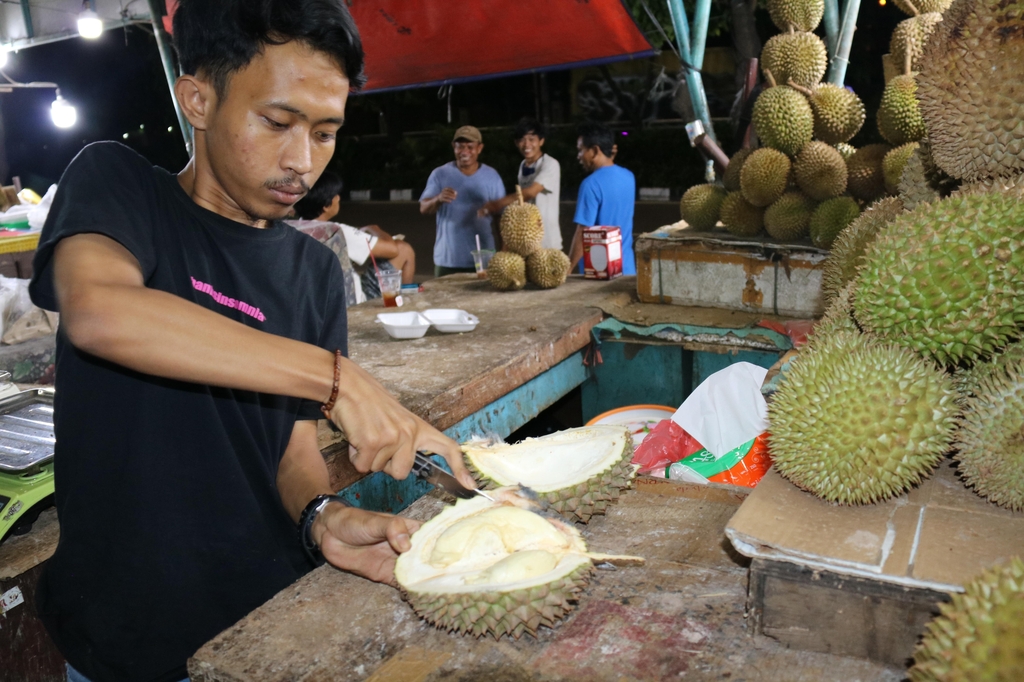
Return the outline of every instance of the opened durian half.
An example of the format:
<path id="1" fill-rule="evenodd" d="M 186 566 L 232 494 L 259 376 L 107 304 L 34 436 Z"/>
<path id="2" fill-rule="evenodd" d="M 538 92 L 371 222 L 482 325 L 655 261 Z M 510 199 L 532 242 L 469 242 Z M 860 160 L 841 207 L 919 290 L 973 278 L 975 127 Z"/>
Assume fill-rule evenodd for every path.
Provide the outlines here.
<path id="1" fill-rule="evenodd" d="M 513 445 L 481 439 L 470 440 L 462 446 L 469 469 L 484 488 L 491 488 L 519 484 L 530 488 L 556 512 L 586 523 L 592 515 L 604 513 L 608 505 L 617 500 L 621 490 L 629 487 L 637 469 L 631 463 L 633 448 L 632 439 L 627 426 L 595 425 L 565 430 L 539 438 L 526 439 Z"/>
<path id="2" fill-rule="evenodd" d="M 420 616 L 440 628 L 465 634 L 520 637 L 524 633 L 535 635 L 540 625 L 551 627 L 572 609 L 578 594 L 584 587 L 595 564 L 640 565 L 644 559 L 589 553 L 580 532 L 567 523 L 536 513 L 544 508 L 531 491 L 516 485 L 491 492 L 494 501 L 479 496 L 446 508 L 412 535 L 410 549 L 398 557 L 394 575 L 405 597 Z"/>

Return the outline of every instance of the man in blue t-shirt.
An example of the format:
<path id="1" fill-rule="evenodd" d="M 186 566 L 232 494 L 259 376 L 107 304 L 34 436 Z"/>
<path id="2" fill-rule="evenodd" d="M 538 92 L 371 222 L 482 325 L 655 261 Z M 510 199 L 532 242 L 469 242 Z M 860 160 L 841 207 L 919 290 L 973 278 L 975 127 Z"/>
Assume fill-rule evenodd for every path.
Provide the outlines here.
<path id="1" fill-rule="evenodd" d="M 614 163 L 615 148 L 613 135 L 606 125 L 594 122 L 583 122 L 578 129 L 578 160 L 588 175 L 580 186 L 574 220 L 577 226 L 570 253 L 573 269 L 583 256 L 582 232 L 585 227 L 600 226 L 615 226 L 621 229 L 623 268 L 623 275 L 636 275 L 636 270 L 632 235 L 636 182 L 632 172 Z"/>
<path id="2" fill-rule="evenodd" d="M 433 170 L 420 199 L 421 214 L 436 214 L 437 229 L 434 252 L 435 276 L 441 276 L 461 272 L 474 272 L 474 262 L 471 252 L 477 248 L 477 235 L 482 249 L 495 249 L 491 218 L 478 216 L 478 212 L 486 203 L 504 197 L 505 190 L 499 175 L 493 168 L 480 163 L 478 158 L 484 147 L 480 131 L 472 126 L 462 126 L 456 132 L 452 142 L 455 160 Z"/>

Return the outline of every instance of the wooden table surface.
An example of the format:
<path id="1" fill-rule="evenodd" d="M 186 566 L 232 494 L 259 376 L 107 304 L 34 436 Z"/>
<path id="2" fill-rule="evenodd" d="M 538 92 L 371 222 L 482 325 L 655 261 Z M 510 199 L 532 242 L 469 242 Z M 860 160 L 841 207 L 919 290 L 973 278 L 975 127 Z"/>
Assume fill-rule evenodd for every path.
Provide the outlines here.
<path id="1" fill-rule="evenodd" d="M 594 517 L 582 531 L 592 551 L 641 555 L 647 559 L 646 566 L 596 572 L 574 611 L 553 629 L 541 628 L 537 638 L 477 638 L 439 631 L 420 619 L 394 588 L 368 582 L 325 565 L 285 590 L 199 650 L 188 665 L 192 682 L 286 682 L 338 681 L 403 682 L 638 681 L 675 679 L 816 682 L 832 680 L 900 680 L 903 672 L 866 661 L 787 649 L 773 640 L 751 638 L 745 621 L 746 564 L 724 539 L 723 528 L 745 497 L 743 490 L 691 485 L 644 478 L 603 516 Z M 440 499 L 427 495 L 403 513 L 416 518 L 429 518 L 442 508 Z"/>

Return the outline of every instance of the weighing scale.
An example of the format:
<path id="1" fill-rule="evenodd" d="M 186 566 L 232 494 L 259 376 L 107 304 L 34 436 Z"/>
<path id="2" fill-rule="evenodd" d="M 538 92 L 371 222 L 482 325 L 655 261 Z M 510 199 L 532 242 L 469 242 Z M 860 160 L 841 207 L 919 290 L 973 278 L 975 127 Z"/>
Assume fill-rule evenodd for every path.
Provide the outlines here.
<path id="1" fill-rule="evenodd" d="M 55 440 L 53 426 L 53 389 L 36 389 L 19 392 L 10 379 L 9 373 L 0 371 L 0 543 L 12 535 L 20 535 L 28 532 L 41 511 L 52 504 L 54 489 L 53 461 Z"/>

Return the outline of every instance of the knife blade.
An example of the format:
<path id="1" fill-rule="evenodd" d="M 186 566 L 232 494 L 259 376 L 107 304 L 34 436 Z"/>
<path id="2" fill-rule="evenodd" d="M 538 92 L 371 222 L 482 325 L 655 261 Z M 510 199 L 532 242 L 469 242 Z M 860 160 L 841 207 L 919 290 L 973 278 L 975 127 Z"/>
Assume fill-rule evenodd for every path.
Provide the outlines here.
<path id="1" fill-rule="evenodd" d="M 493 501 L 490 496 L 478 489 L 469 489 L 463 486 L 457 479 L 435 463 L 424 452 L 416 452 L 412 472 L 418 477 L 461 499 L 470 499 L 478 495 Z"/>

